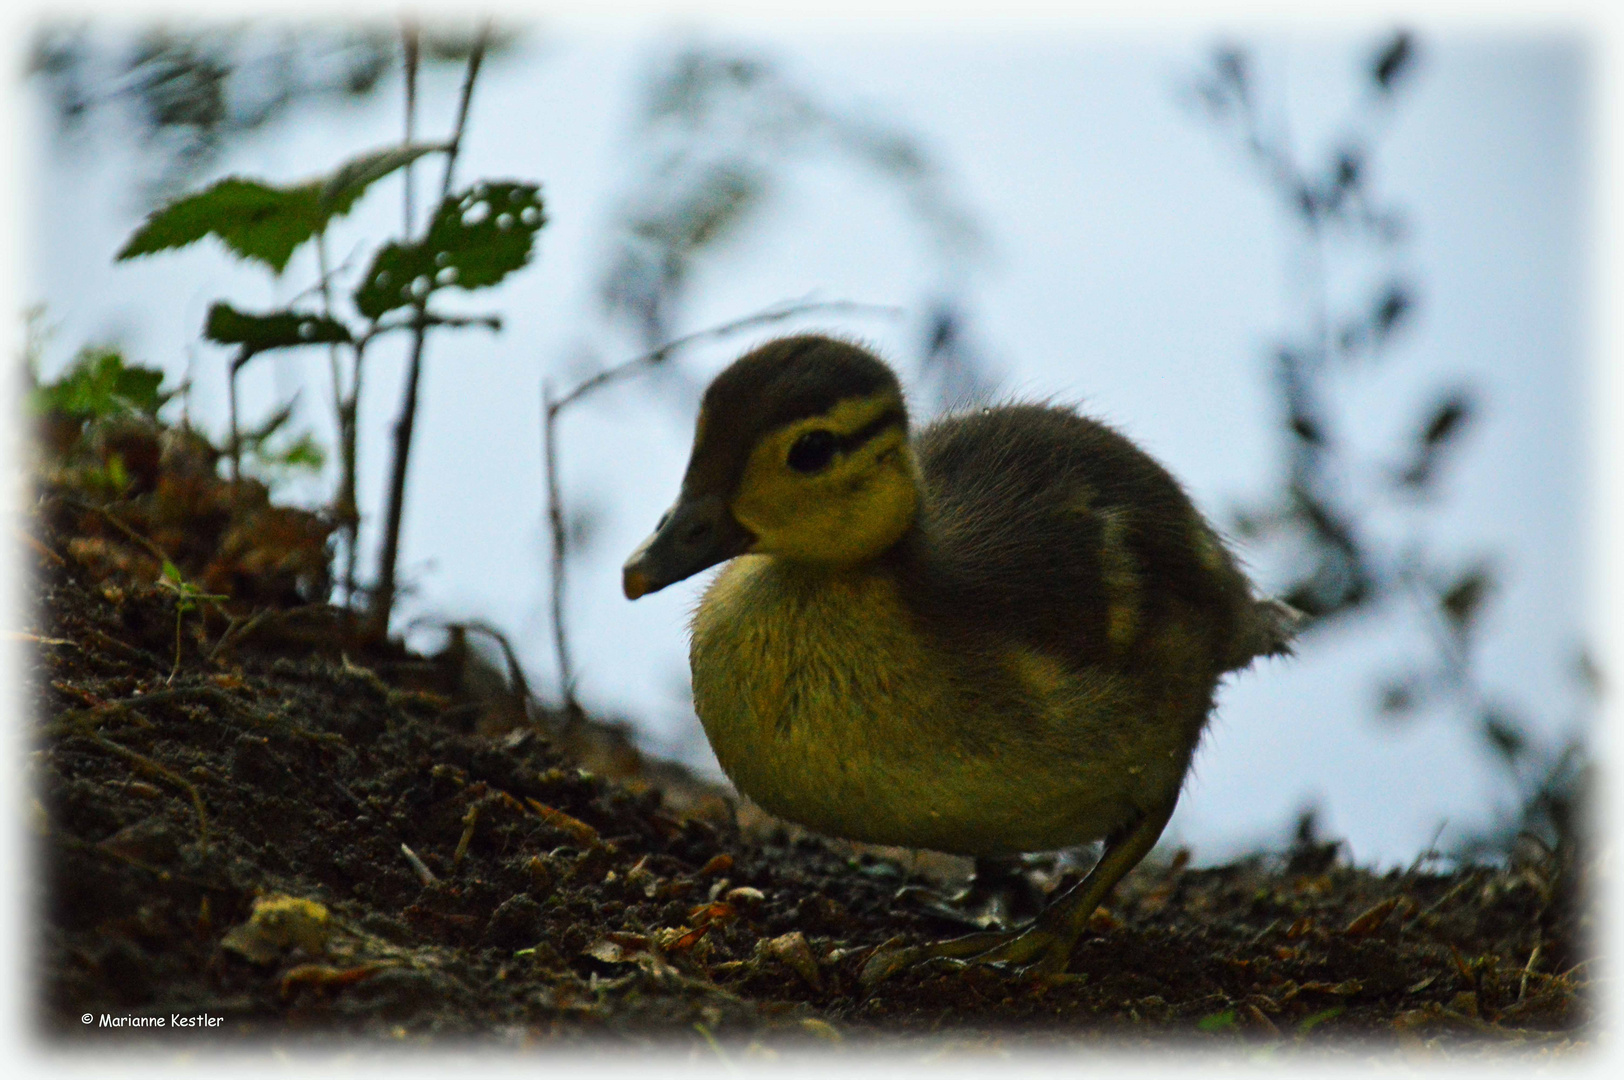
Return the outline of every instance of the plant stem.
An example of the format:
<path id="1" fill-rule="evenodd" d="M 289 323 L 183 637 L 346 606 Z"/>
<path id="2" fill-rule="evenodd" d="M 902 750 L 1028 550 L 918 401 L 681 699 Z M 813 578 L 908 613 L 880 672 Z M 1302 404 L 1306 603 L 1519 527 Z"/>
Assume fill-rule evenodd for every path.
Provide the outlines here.
<path id="1" fill-rule="evenodd" d="M 402 28 L 405 93 L 405 121 L 403 145 L 409 147 L 414 142 L 417 80 L 420 55 L 420 31 L 415 19 L 408 16 L 403 22 Z M 410 236 L 415 222 L 413 163 L 407 162 L 403 172 L 403 235 Z"/>
<path id="2" fill-rule="evenodd" d="M 573 720 L 582 713 L 575 696 L 575 680 L 567 639 L 564 617 L 565 561 L 567 540 L 557 468 L 556 427 L 559 405 L 552 398 L 550 383 L 544 382 L 542 417 L 543 451 L 548 512 L 551 534 L 551 616 L 562 703 L 569 719 Z"/>
<path id="3" fill-rule="evenodd" d="M 458 111 L 451 138 L 445 157 L 445 165 L 440 193 L 442 201 L 449 195 L 469 112 L 474 85 L 481 66 L 491 31 L 491 25 L 488 20 L 482 27 L 471 49 L 467 68 L 460 95 Z"/>
<path id="4" fill-rule="evenodd" d="M 228 402 L 231 470 L 231 479 L 234 484 L 240 481 L 240 441 L 238 421 L 237 380 L 244 356 L 240 355 L 231 363 L 228 374 Z"/>
<path id="5" fill-rule="evenodd" d="M 346 569 L 342 579 L 344 605 L 347 609 L 352 602 L 355 590 L 355 574 L 359 519 L 356 495 L 358 452 L 354 404 L 359 387 L 360 367 L 360 348 L 352 345 L 355 356 L 352 394 L 346 396 L 343 385 L 339 344 L 329 345 L 329 363 L 333 389 L 341 472 L 338 490 L 333 501 L 333 514 L 338 522 L 346 553 Z M 316 235 L 319 283 L 324 315 L 334 318 L 328 258 L 324 231 Z"/>
<path id="6" fill-rule="evenodd" d="M 414 306 L 413 338 L 402 410 L 395 428 L 395 443 L 377 582 L 371 598 L 368 633 L 378 638 L 385 637 L 395 596 L 400 534 L 410 451 L 414 432 L 423 357 L 430 323 L 426 296 Z M 473 45 L 461 93 L 455 128 L 448 147 L 441 194 L 442 202 L 448 195 L 468 116 L 473 90 L 490 34 L 488 22 L 481 30 Z"/>
<path id="7" fill-rule="evenodd" d="M 386 635 L 388 621 L 396 591 L 396 577 L 409 453 L 415 426 L 423 354 L 426 342 L 426 330 L 420 326 L 414 333 L 402 410 L 394 431 L 394 452 L 377 584 L 373 592 L 370 614 L 370 632 L 380 638 Z"/>
<path id="8" fill-rule="evenodd" d="M 358 404 L 363 378 L 366 341 L 355 343 L 352 381 L 349 395 L 343 404 L 341 414 L 341 437 L 346 445 L 344 507 L 348 515 L 345 521 L 349 539 L 344 580 L 347 607 L 358 590 L 359 528 L 361 520 L 358 503 Z"/>
<path id="9" fill-rule="evenodd" d="M 176 609 L 175 652 L 174 661 L 171 672 L 165 681 L 167 685 L 172 683 L 180 668 L 182 655 L 182 627 L 185 608 L 177 596 Z"/>

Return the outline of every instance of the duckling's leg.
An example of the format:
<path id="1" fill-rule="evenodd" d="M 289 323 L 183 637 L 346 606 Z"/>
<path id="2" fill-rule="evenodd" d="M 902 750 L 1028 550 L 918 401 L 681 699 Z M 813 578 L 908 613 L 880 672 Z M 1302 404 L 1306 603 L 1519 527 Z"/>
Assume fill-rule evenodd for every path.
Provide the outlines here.
<path id="1" fill-rule="evenodd" d="M 908 899 L 936 918 L 981 930 L 1026 922 L 1044 910 L 1043 896 L 1027 875 L 1027 866 L 1022 856 L 977 856 L 974 861 L 974 871 L 965 888 L 952 896 L 944 897 L 935 890 L 920 886 L 907 886 L 896 894 L 897 899 Z"/>
<path id="2" fill-rule="evenodd" d="M 1004 925 L 1025 921 L 1041 912 L 1044 908 L 1042 893 L 1030 880 L 1026 861 L 1021 855 L 1009 856 L 982 856 L 974 859 L 974 871 L 965 893 L 956 899 L 957 903 L 968 912 L 986 912 L 990 919 Z"/>
<path id="3" fill-rule="evenodd" d="M 1171 816 L 1177 797 L 1162 807 L 1147 812 L 1107 840 L 1102 857 L 1085 878 L 1051 903 L 1034 924 L 1019 932 L 986 932 L 919 946 L 876 952 L 866 963 L 859 979 L 867 987 L 872 987 L 904 967 L 939 958 L 960 959 L 967 963 L 1006 963 L 1038 973 L 1056 974 L 1064 971 L 1076 943 L 1087 926 L 1089 918 L 1113 888 L 1152 849 Z"/>

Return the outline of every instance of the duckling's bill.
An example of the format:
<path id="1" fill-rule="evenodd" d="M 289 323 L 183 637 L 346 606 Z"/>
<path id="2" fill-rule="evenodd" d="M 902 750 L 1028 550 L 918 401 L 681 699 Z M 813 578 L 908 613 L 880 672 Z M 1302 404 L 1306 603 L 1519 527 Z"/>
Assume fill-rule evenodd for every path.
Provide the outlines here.
<path id="1" fill-rule="evenodd" d="M 623 566 L 623 591 L 628 599 L 635 600 L 748 551 L 755 538 L 738 524 L 721 495 L 684 493 L 662 517 L 654 532 L 633 553 Z"/>

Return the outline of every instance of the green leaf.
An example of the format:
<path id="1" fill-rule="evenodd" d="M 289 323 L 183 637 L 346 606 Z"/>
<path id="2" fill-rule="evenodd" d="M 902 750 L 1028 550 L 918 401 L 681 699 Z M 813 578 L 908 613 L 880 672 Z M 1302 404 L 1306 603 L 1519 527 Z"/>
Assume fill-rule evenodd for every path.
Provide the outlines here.
<path id="1" fill-rule="evenodd" d="M 66 372 L 55 382 L 37 388 L 30 394 L 30 409 L 37 415 L 56 413 L 75 418 L 94 419 L 120 414 L 137 413 L 153 416 L 173 394 L 159 390 L 165 376 L 161 370 L 127 365 L 118 349 L 105 348 L 84 348 Z"/>
<path id="2" fill-rule="evenodd" d="M 1315 1013 L 1305 1018 L 1297 1026 L 1298 1033 L 1307 1033 L 1317 1026 L 1340 1015 L 1345 1011 L 1346 1006 L 1338 1005 Z"/>
<path id="3" fill-rule="evenodd" d="M 391 146 L 355 157 L 338 167 L 324 182 L 318 197 L 318 204 L 330 214 L 344 214 L 371 184 L 427 154 L 449 150 L 449 145 L 435 142 Z"/>
<path id="4" fill-rule="evenodd" d="M 323 315 L 286 310 L 260 314 L 243 312 L 224 302 L 215 302 L 209 309 L 204 330 L 205 338 L 216 343 L 242 346 L 242 352 L 237 362 L 238 367 L 254 355 L 267 350 L 325 343 L 349 342 L 352 338 L 348 328 L 338 321 Z"/>
<path id="5" fill-rule="evenodd" d="M 108 452 L 104 464 L 99 467 L 92 466 L 83 473 L 83 482 L 85 487 L 115 497 L 122 495 L 130 486 L 130 477 L 121 455 L 116 452 Z"/>
<path id="6" fill-rule="evenodd" d="M 166 557 L 161 564 L 161 575 L 157 586 L 171 590 L 177 597 L 177 612 L 187 612 L 195 609 L 195 601 L 202 600 L 219 602 L 228 599 L 225 595 L 205 593 L 195 584 L 185 579 L 178 567 Z"/>
<path id="7" fill-rule="evenodd" d="M 116 255 L 118 261 L 190 245 L 212 234 L 239 257 L 261 262 L 280 275 L 294 251 L 324 226 L 331 213 L 324 213 L 319 206 L 321 181 L 290 187 L 279 187 L 246 178 L 228 177 L 198 193 L 184 197 L 153 213 Z"/>
<path id="8" fill-rule="evenodd" d="M 354 297 L 358 309 L 368 318 L 375 320 L 387 312 L 424 301 L 430 293 L 452 285 L 467 290 L 493 286 L 529 262 L 536 232 L 547 222 L 538 185 L 509 182 L 483 182 L 466 192 L 446 198 L 422 240 L 407 244 L 389 243 L 377 253 Z"/>
<path id="9" fill-rule="evenodd" d="M 270 436 L 290 418 L 293 408 L 291 404 L 276 413 L 259 429 L 243 438 L 243 444 L 252 458 L 260 465 L 270 469 L 292 469 L 319 472 L 325 461 L 325 454 L 311 433 L 305 432 L 276 448 L 269 446 Z"/>
<path id="10" fill-rule="evenodd" d="M 325 453 L 312 434 L 307 432 L 292 443 L 277 451 L 265 452 L 261 455 L 269 465 L 319 472 L 326 460 Z"/>
<path id="11" fill-rule="evenodd" d="M 115 256 L 119 260 L 185 247 L 213 234 L 238 257 L 261 262 L 280 275 L 296 249 L 326 228 L 333 217 L 345 214 L 372 183 L 424 155 L 446 149 L 442 143 L 390 147 L 364 154 L 343 163 L 327 177 L 292 185 L 275 185 L 249 178 L 228 177 L 199 192 L 181 198 L 153 213 Z"/>
<path id="12" fill-rule="evenodd" d="M 1208 1033 L 1216 1033 L 1236 1026 L 1236 1012 L 1232 1008 L 1224 1011 L 1206 1016 L 1197 1021 L 1198 1030 Z"/>

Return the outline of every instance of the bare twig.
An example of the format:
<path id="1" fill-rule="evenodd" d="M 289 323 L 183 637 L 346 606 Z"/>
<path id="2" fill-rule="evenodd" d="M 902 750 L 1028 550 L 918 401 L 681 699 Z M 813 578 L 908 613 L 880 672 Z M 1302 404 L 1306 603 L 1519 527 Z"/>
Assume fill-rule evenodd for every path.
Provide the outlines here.
<path id="1" fill-rule="evenodd" d="M 248 356 L 245 345 L 229 366 L 228 381 L 229 446 L 231 469 L 231 478 L 234 484 L 240 481 L 240 465 L 241 447 L 239 429 L 237 387 L 237 377 Z"/>
<path id="2" fill-rule="evenodd" d="M 550 609 L 562 705 L 572 720 L 582 712 L 575 696 L 575 675 L 567 638 L 564 614 L 564 587 L 567 538 L 561 490 L 558 474 L 557 421 L 562 410 L 602 387 L 657 367 L 684 349 L 700 343 L 725 338 L 741 332 L 810 313 L 900 315 L 901 308 L 850 301 L 816 301 L 806 298 L 778 303 L 752 315 L 672 339 L 654 349 L 603 370 L 583 381 L 559 398 L 553 398 L 550 383 L 542 384 L 542 448 L 551 543 L 551 582 Z"/>
<path id="3" fill-rule="evenodd" d="M 244 619 L 233 616 L 229 620 L 227 629 L 209 652 L 207 659 L 212 662 L 228 648 L 245 638 L 274 613 L 274 608 L 265 608 Z"/>
<path id="4" fill-rule="evenodd" d="M 424 886 L 433 885 L 438 879 L 434 873 L 406 843 L 402 842 L 399 847 L 403 855 Z"/>
<path id="5" fill-rule="evenodd" d="M 583 396 L 603 386 L 638 373 L 639 369 L 657 366 L 675 353 L 702 342 L 727 337 L 746 330 L 783 321 L 798 316 L 816 312 L 834 314 L 872 314 L 896 317 L 903 310 L 894 306 L 869 304 L 851 301 L 815 301 L 804 299 L 783 302 L 741 319 L 673 339 L 648 352 L 607 369 L 585 380 L 553 403 L 552 409 L 556 413 Z"/>
<path id="6" fill-rule="evenodd" d="M 395 429 L 394 454 L 377 583 L 371 597 L 368 632 L 379 638 L 386 636 L 389 619 L 396 594 L 396 578 L 406 481 L 416 416 L 423 357 L 430 323 L 426 295 L 415 303 L 414 335 L 401 414 Z M 481 28 L 473 44 L 461 93 L 455 127 L 447 149 L 441 196 L 442 201 L 448 196 L 468 117 L 472 94 L 491 33 L 491 24 L 487 21 Z"/>
<path id="7" fill-rule="evenodd" d="M 358 434 L 355 424 L 360 377 L 362 346 L 351 344 L 354 359 L 350 393 L 346 394 L 343 382 L 339 343 L 331 343 L 328 348 L 340 458 L 340 480 L 332 505 L 333 516 L 338 522 L 346 553 L 346 568 L 342 576 L 344 603 L 347 608 L 355 592 L 356 549 L 359 529 L 359 514 L 357 502 Z M 319 277 L 318 287 L 325 316 L 335 318 L 325 234 L 324 230 L 317 233 L 315 240 Z"/>
<path id="8" fill-rule="evenodd" d="M 12 526 L 12 534 L 37 553 L 53 562 L 58 566 L 66 566 L 66 560 L 37 538 L 20 528 Z"/>
<path id="9" fill-rule="evenodd" d="M 550 611 L 562 704 L 568 718 L 572 721 L 582 713 L 574 694 L 575 681 L 563 615 L 566 535 L 557 465 L 556 438 L 556 421 L 559 405 L 552 399 L 550 383 L 543 382 L 542 421 L 543 453 L 549 525 L 551 533 L 551 582 Z"/>
<path id="10" fill-rule="evenodd" d="M 208 817 L 201 796 L 196 786 L 168 768 L 141 754 L 117 743 L 96 732 L 86 732 L 85 736 L 100 747 L 128 760 L 140 768 L 180 788 L 190 796 L 198 819 L 199 827 L 199 848 L 206 853 L 209 845 Z"/>
<path id="11" fill-rule="evenodd" d="M 96 513 L 156 558 L 161 565 L 169 561 L 169 557 L 159 545 L 136 530 L 107 508 L 83 501 L 70 495 L 64 494 L 57 496 L 69 505 L 83 511 Z"/>
<path id="12" fill-rule="evenodd" d="M 403 21 L 402 30 L 403 60 L 405 91 L 405 117 L 403 146 L 411 147 L 415 137 L 416 94 L 420 55 L 420 29 L 415 19 L 408 15 Z M 409 160 L 404 168 L 403 201 L 403 235 L 411 235 L 415 220 L 413 166 Z"/>
<path id="13" fill-rule="evenodd" d="M 492 23 L 487 19 L 482 25 L 472 47 L 460 95 L 457 115 L 452 136 L 447 149 L 440 196 L 442 201 L 449 196 L 469 112 L 473 90 L 492 32 Z"/>

